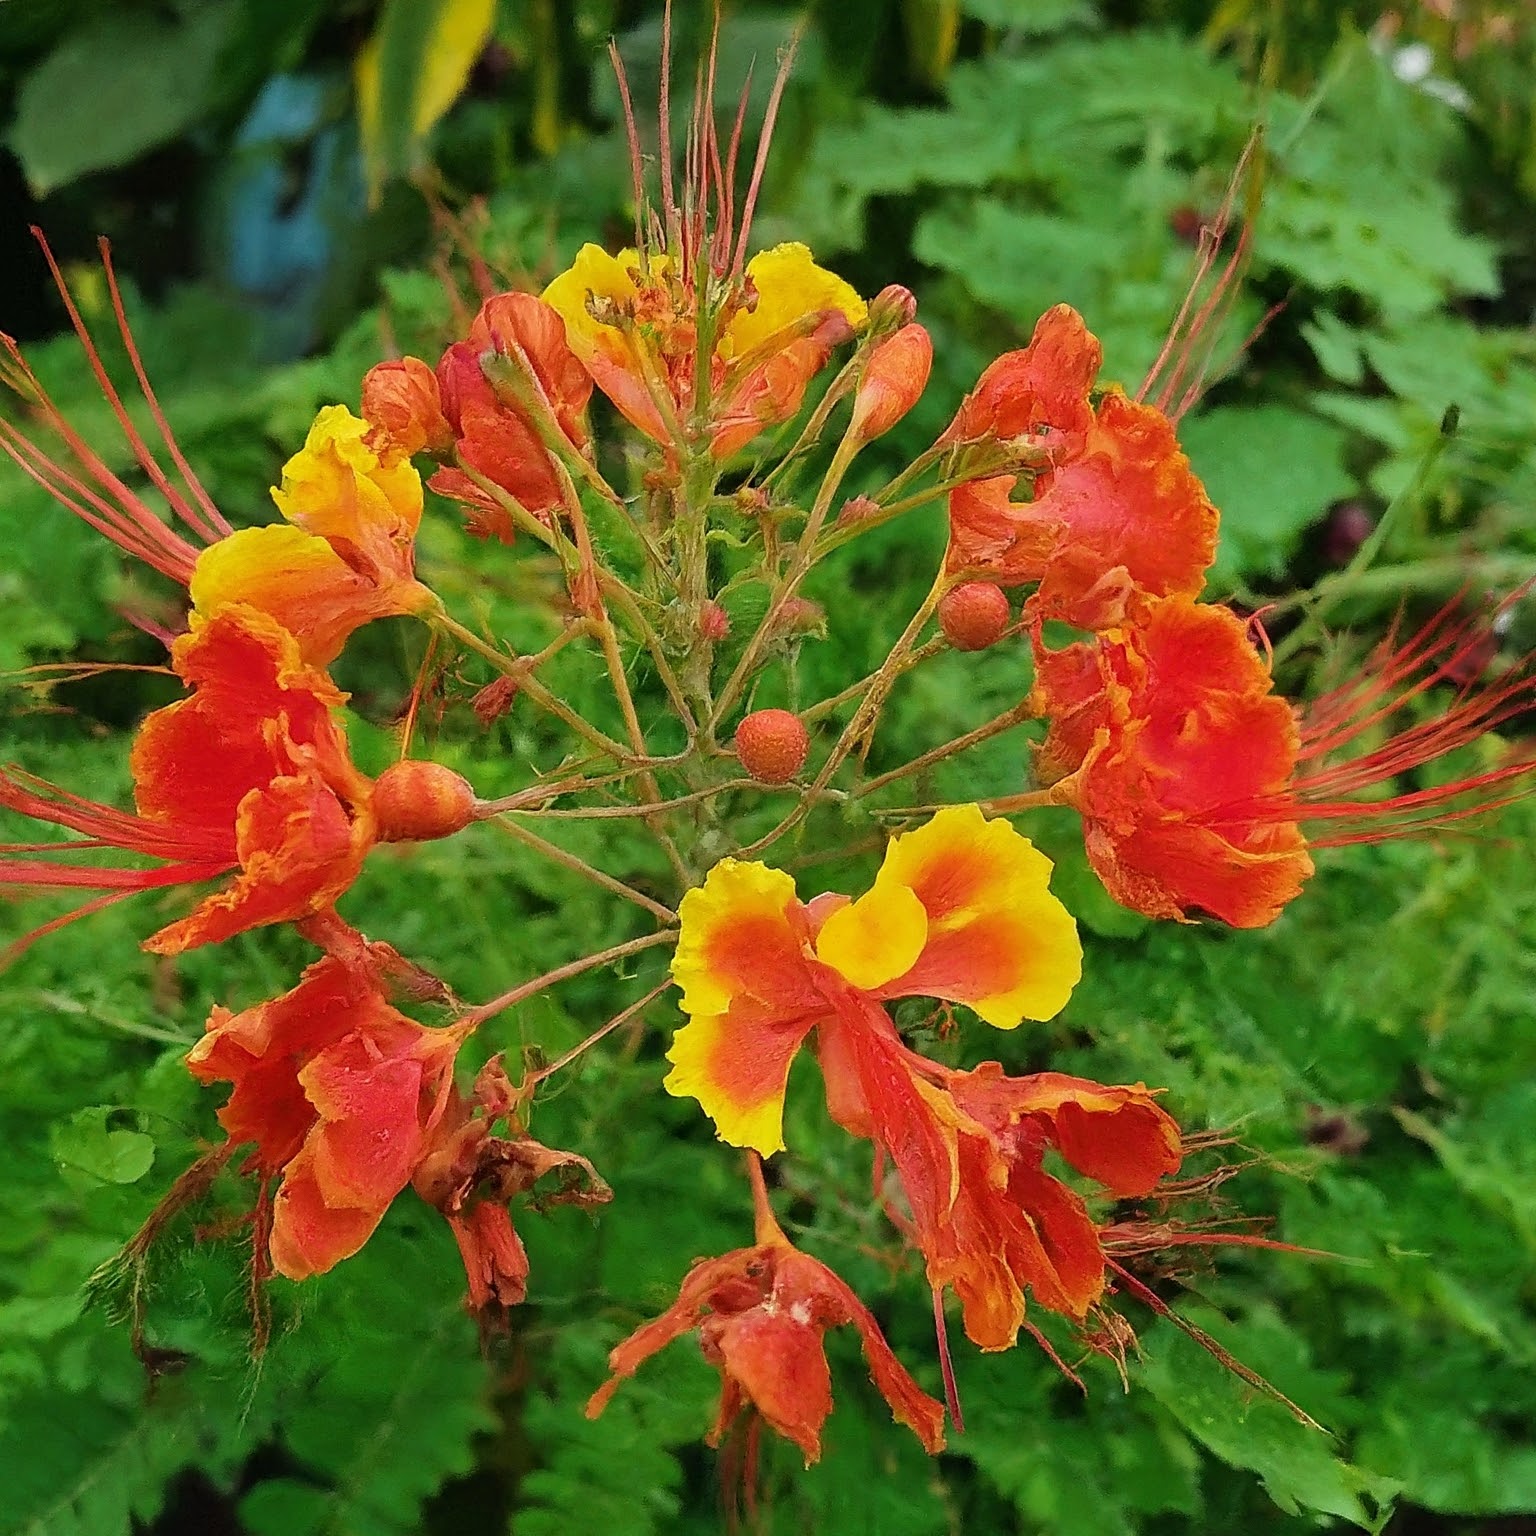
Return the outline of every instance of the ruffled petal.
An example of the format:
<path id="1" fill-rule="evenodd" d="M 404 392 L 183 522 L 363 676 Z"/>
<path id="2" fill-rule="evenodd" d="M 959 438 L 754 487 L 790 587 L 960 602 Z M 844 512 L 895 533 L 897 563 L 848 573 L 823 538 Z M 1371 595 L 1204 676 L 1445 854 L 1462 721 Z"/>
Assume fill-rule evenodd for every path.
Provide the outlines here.
<path id="1" fill-rule="evenodd" d="M 299 1281 L 325 1272 L 361 1249 L 381 1221 L 387 1204 L 374 1207 L 333 1207 L 327 1203 L 314 1176 L 308 1149 L 303 1149 L 288 1165 L 275 1200 L 269 1251 L 275 1271 L 289 1279 Z"/>
<path id="2" fill-rule="evenodd" d="M 773 340 L 776 335 L 820 313 L 836 313 L 852 330 L 860 330 L 867 322 L 867 306 L 849 283 L 815 263 L 808 247 L 799 242 L 788 242 L 758 253 L 746 264 L 746 277 L 756 290 L 757 300 L 753 309 L 737 311 L 728 324 L 717 349 L 726 360 L 741 357 Z"/>
<path id="3" fill-rule="evenodd" d="M 230 603 L 242 603 L 269 615 L 299 641 L 303 659 L 321 667 L 337 657 L 351 633 L 373 619 L 417 612 L 434 601 L 429 590 L 413 579 L 375 580 L 354 570 L 327 540 L 286 523 L 239 530 L 201 551 L 193 570 L 189 590 L 195 612 L 205 618 Z"/>
<path id="4" fill-rule="evenodd" d="M 971 1006 L 986 1022 L 1005 1029 L 1016 1026 L 1023 1018 L 1049 1019 L 1062 1009 L 1081 974 L 1081 948 L 1073 918 L 1047 888 L 1053 864 L 1005 820 L 989 820 L 973 805 L 946 808 L 921 828 L 891 840 L 876 886 L 898 884 L 911 890 L 928 914 L 927 943 L 911 968 L 879 989 L 887 996 L 931 995 Z"/>

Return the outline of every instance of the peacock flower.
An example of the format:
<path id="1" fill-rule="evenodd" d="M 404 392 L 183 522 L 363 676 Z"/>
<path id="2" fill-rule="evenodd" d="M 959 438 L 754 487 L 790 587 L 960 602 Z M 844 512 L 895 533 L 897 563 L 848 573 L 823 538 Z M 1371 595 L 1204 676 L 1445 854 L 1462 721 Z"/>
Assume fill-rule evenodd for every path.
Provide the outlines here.
<path id="1" fill-rule="evenodd" d="M 243 603 L 272 615 L 299 640 L 306 660 L 322 666 L 335 658 L 352 632 L 371 619 L 423 611 L 437 600 L 414 576 L 414 542 L 424 503 L 419 473 L 403 454 L 387 448 L 383 457 L 370 445 L 371 425 L 338 404 L 319 411 L 303 448 L 284 465 L 281 486 L 271 494 L 286 523 L 240 530 L 209 546 L 198 558 L 188 585 L 195 613 L 207 616 L 232 603 Z"/>
<path id="2" fill-rule="evenodd" d="M 344 731 L 331 713 L 346 699 L 325 673 L 304 660 L 297 641 L 269 615 L 235 604 L 201 619 L 172 646 L 172 667 L 190 690 L 188 696 L 150 714 L 141 726 L 130 757 L 137 813 L 120 812 L 16 772 L 0 772 L 0 807 L 84 836 L 67 843 L 0 845 L 0 886 L 78 889 L 103 893 L 28 936 L 27 942 L 53 927 L 140 891 L 234 875 L 234 880 L 144 942 L 147 950 L 171 955 L 261 925 L 306 918 L 329 908 L 352 885 L 373 842 L 449 834 L 467 823 L 464 794 L 450 795 L 434 782 L 431 803 L 439 812 L 429 828 L 415 799 L 404 809 L 387 770 L 382 819 L 374 805 L 376 786 L 351 763 Z M 150 868 L 72 864 L 59 855 L 108 850 L 141 855 L 156 861 Z"/>
<path id="3" fill-rule="evenodd" d="M 1093 422 L 1089 396 L 1102 361 L 1102 348 L 1075 309 L 1059 303 L 1039 318 L 1028 346 L 1001 355 L 983 372 L 974 390 L 966 396 L 940 442 L 957 446 L 986 441 L 1015 445 L 1021 450 L 1057 461 L 1072 454 Z"/>
<path id="4" fill-rule="evenodd" d="M 667 253 L 620 252 L 617 258 L 590 244 L 582 248 L 572 266 L 553 280 L 542 296 L 564 319 L 568 342 L 596 385 L 635 427 L 659 443 L 674 443 L 684 434 L 703 433 L 716 460 L 731 456 L 764 430 L 795 415 L 811 379 L 825 366 L 834 347 L 867 325 L 866 305 L 845 281 L 815 263 L 804 244 L 787 243 L 762 252 L 746 263 L 744 275 L 717 274 L 705 293 L 697 290 L 689 266 Z M 696 381 L 701 328 L 713 336 L 708 381 Z M 696 427 L 691 418 L 702 409 L 706 419 Z"/>
<path id="5" fill-rule="evenodd" d="M 1095 631 L 1120 623 L 1139 594 L 1197 596 L 1215 553 L 1218 515 L 1178 445 L 1172 422 L 1159 410 L 1111 388 L 1089 404 L 1102 350 L 1075 311 L 1061 304 L 1041 318 L 1029 347 L 1000 359 L 989 368 L 941 440 L 961 444 L 987 439 L 1024 446 L 1032 457 L 1031 481 L 1021 488 L 1021 475 L 1011 472 L 965 482 L 950 493 L 948 568 L 1008 585 L 1039 583 L 1031 611 Z"/>
<path id="6" fill-rule="evenodd" d="M 529 293 L 508 293 L 488 298 L 472 324 L 467 340 L 447 348 L 439 364 L 436 381 L 458 461 L 439 470 L 429 483 L 434 491 L 464 503 L 471 511 L 471 532 L 510 541 L 512 530 L 507 510 L 466 471 L 493 482 L 531 512 L 544 515 L 563 503 L 561 480 L 535 422 L 535 412 L 578 453 L 587 446 L 586 410 L 593 382 L 567 343 L 563 320 L 548 304 Z"/>
<path id="7" fill-rule="evenodd" d="M 1299 712 L 1274 692 L 1273 680 L 1243 621 L 1223 607 L 1170 598 L 1148 602 L 1136 623 L 1055 653 L 1037 645 L 1036 707 L 1052 720 L 1036 768 L 1055 798 L 1080 810 L 1089 860 L 1112 897 L 1149 917 L 1182 919 L 1199 910 L 1241 928 L 1267 925 L 1293 899 L 1314 868 L 1307 848 L 1394 838 L 1471 815 L 1511 798 L 1536 770 L 1529 757 L 1407 793 L 1381 796 L 1380 786 L 1462 747 L 1529 706 L 1536 691 L 1528 665 L 1485 689 L 1460 681 L 1467 663 L 1481 654 L 1486 627 L 1445 610 L 1404 644 L 1390 639 L 1353 680 Z M 1459 689 L 1449 708 L 1395 731 L 1400 712 L 1446 681 Z M 1349 750 L 1366 732 L 1385 741 L 1351 757 Z M 1302 825 L 1322 824 L 1310 840 Z"/>
<path id="8" fill-rule="evenodd" d="M 1178 446 L 1171 422 L 1157 409 L 1110 390 L 1100 400 L 1077 453 L 1035 475 L 1031 500 L 1013 501 L 1020 477 L 1011 474 L 967 482 L 950 493 L 949 569 L 984 575 L 1004 585 L 1039 583 L 1031 608 L 1042 618 L 1056 618 L 1082 629 L 1100 630 L 1121 622 L 1138 595 L 1195 597 L 1215 554 L 1218 514 Z"/>
<path id="9" fill-rule="evenodd" d="M 994 1027 L 1013 1028 L 1025 1018 L 1050 1019 L 1064 1006 L 1081 973 L 1081 948 L 1072 918 L 1048 889 L 1051 862 L 1005 821 L 985 819 L 975 805 L 945 808 L 923 827 L 892 839 L 872 889 L 856 901 L 830 894 L 802 904 L 789 874 L 756 863 L 724 859 L 683 900 L 672 971 L 688 1021 L 674 1037 L 667 1091 L 697 1098 L 725 1141 L 768 1155 L 782 1149 L 782 1107 L 790 1063 L 812 1029 L 852 1009 L 861 1015 L 899 997 L 926 996 L 967 1005 Z"/>
<path id="10" fill-rule="evenodd" d="M 823 1335 L 830 1328 L 853 1324 L 858 1330 L 871 1378 L 889 1405 L 896 1420 L 911 1429 L 931 1455 L 943 1449 L 944 1406 L 924 1393 L 892 1352 L 874 1317 L 840 1278 L 819 1261 L 791 1246 L 762 1198 L 758 1201 L 757 1244 L 697 1263 L 684 1278 L 676 1303 L 615 1347 L 609 1357 L 610 1379 L 591 1397 L 586 1410 L 589 1419 L 599 1416 L 621 1383 L 653 1355 L 687 1332 L 698 1331 L 703 1357 L 722 1374 L 721 1400 L 707 1443 L 717 1445 L 741 1414 L 754 1412 L 802 1451 L 808 1466 L 819 1458 L 822 1429 L 834 1403 Z"/>
<path id="11" fill-rule="evenodd" d="M 218 1116 L 232 1144 L 254 1146 L 246 1167 L 264 1181 L 280 1178 L 267 1241 L 272 1270 L 295 1281 L 325 1272 L 363 1247 L 397 1194 L 410 1182 L 453 1100 L 453 1066 L 466 1032 L 460 1028 L 430 1029 L 392 1007 L 370 965 L 329 955 L 308 968 L 292 991 L 237 1013 L 215 1006 L 203 1036 L 188 1056 L 188 1068 L 201 1082 L 229 1081 L 234 1091 Z"/>
<path id="12" fill-rule="evenodd" d="M 968 1335 L 984 1349 L 1009 1348 L 1023 1323 L 1026 1288 L 1040 1304 L 1081 1322 L 1104 1291 L 1105 1259 L 1082 1199 L 1040 1167 L 1046 1147 L 1114 1194 L 1144 1193 L 1180 1163 L 1178 1130 L 1144 1087 L 1111 1088 L 1067 1078 L 1004 1079 L 994 1065 L 966 1074 L 951 1073 L 903 1046 L 884 1004 L 898 997 L 925 996 L 966 1004 L 996 1028 L 1051 1017 L 1064 1005 L 1080 973 L 1081 952 L 1073 921 L 1047 889 L 1050 863 L 1008 825 L 967 806 L 945 809 L 924 827 L 893 840 L 872 890 L 854 902 L 834 895 L 801 904 L 789 876 L 761 865 L 724 860 L 684 899 L 673 971 L 689 1021 L 674 1037 L 667 1091 L 697 1098 L 724 1140 L 768 1154 L 782 1148 L 782 1108 L 791 1060 L 814 1029 L 830 1114 L 845 1129 L 872 1142 L 896 1167 L 932 1289 L 957 1291 Z"/>

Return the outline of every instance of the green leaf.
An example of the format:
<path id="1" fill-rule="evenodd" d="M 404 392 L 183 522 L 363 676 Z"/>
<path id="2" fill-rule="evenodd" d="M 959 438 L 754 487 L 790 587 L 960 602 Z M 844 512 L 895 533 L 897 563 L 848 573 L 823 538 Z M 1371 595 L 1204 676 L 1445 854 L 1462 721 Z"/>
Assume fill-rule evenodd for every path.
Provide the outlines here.
<path id="1" fill-rule="evenodd" d="M 81 1111 L 52 1134 L 52 1147 L 55 1158 L 65 1169 L 93 1179 L 118 1184 L 131 1184 L 143 1177 L 152 1166 L 155 1154 L 154 1139 L 142 1133 L 123 1129 L 109 1129 L 107 1121 L 115 1111 L 112 1107 L 100 1106 Z"/>
<path id="2" fill-rule="evenodd" d="M 356 71 L 359 117 L 371 195 L 376 196 L 387 179 L 411 171 L 421 142 L 458 96 L 489 37 L 495 17 L 496 0 L 387 0 L 377 30 L 357 59 Z"/>
<path id="3" fill-rule="evenodd" d="M 1330 504 L 1357 488 L 1343 461 L 1347 437 L 1339 427 L 1278 403 L 1249 407 L 1220 407 L 1195 417 L 1181 428 L 1181 437 L 1192 464 L 1222 515 L 1220 550 L 1209 584 L 1217 587 L 1241 575 L 1278 574 L 1303 531 L 1326 511 Z"/>
<path id="4" fill-rule="evenodd" d="M 22 83 L 9 141 L 38 197 L 89 172 L 123 164 L 182 133 L 203 114 L 216 76 L 216 65 L 234 12 L 229 4 L 213 3 L 194 10 L 178 23 L 160 21 L 144 13 L 116 10 L 94 18 L 68 36 Z"/>
<path id="5" fill-rule="evenodd" d="M 1395 1480 L 1354 1465 L 1336 1455 L 1326 1432 L 1299 1422 L 1282 1405 L 1258 1393 L 1183 1332 L 1163 1321 L 1143 1336 L 1144 1361 L 1136 1371 L 1137 1381 L 1157 1398 L 1184 1429 L 1224 1463 L 1257 1472 L 1274 1502 L 1291 1515 L 1305 1509 L 1345 1519 L 1373 1533 L 1383 1529 L 1398 1485 Z M 1198 1309 L 1186 1309 L 1186 1316 L 1209 1332 L 1231 1332 L 1220 1316 Z"/>

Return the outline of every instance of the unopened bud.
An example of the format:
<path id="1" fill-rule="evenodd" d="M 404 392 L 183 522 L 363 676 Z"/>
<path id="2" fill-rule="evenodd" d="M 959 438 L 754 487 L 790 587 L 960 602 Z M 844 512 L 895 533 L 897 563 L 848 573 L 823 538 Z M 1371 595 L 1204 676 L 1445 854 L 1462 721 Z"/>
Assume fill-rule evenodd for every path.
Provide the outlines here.
<path id="1" fill-rule="evenodd" d="M 406 357 L 374 365 L 364 377 L 361 396 L 361 416 L 384 442 L 371 444 L 381 456 L 387 446 L 407 457 L 426 452 L 439 457 L 453 448 L 454 433 L 442 410 L 438 382 L 431 368 L 419 358 Z"/>
<path id="2" fill-rule="evenodd" d="M 510 710 L 518 691 L 518 681 L 515 677 L 501 676 L 481 688 L 471 700 L 471 707 L 483 727 L 488 727 Z"/>
<path id="3" fill-rule="evenodd" d="M 724 640 L 730 634 L 730 622 L 725 610 L 718 602 L 706 601 L 701 607 L 699 613 L 699 632 L 704 639 L 713 642 Z"/>
<path id="4" fill-rule="evenodd" d="M 989 647 L 1002 637 L 1010 622 L 1010 609 L 1007 595 L 995 584 L 980 581 L 964 583 L 951 589 L 938 604 L 938 619 L 942 632 L 958 650 L 975 651 Z"/>
<path id="5" fill-rule="evenodd" d="M 473 820 L 476 798 L 473 788 L 457 773 L 441 764 L 407 759 L 389 766 L 375 781 L 372 804 L 380 841 L 427 841 L 449 836 L 464 829 Z"/>
<path id="6" fill-rule="evenodd" d="M 786 634 L 824 634 L 826 614 L 822 605 L 812 600 L 798 596 L 787 598 L 779 610 L 777 625 L 780 632 Z"/>
<path id="7" fill-rule="evenodd" d="M 803 767 L 809 751 L 809 734 L 805 725 L 794 713 L 781 709 L 764 709 L 747 715 L 739 724 L 734 741 L 735 749 L 745 771 L 759 783 L 777 785 L 789 782 Z"/>
<path id="8" fill-rule="evenodd" d="M 869 496 L 860 494 L 845 501 L 839 510 L 836 522 L 841 525 L 849 525 L 861 522 L 881 511 L 879 503 Z"/>
<path id="9" fill-rule="evenodd" d="M 932 341 L 924 327 L 914 323 L 904 326 L 875 345 L 869 356 L 854 401 L 850 435 L 860 441 L 868 441 L 884 434 L 912 409 L 926 387 L 933 361 Z"/>
<path id="10" fill-rule="evenodd" d="M 868 304 L 868 314 L 871 333 L 878 336 L 910 325 L 915 319 L 917 311 L 917 300 L 910 290 L 900 285 L 893 284 L 882 289 Z"/>

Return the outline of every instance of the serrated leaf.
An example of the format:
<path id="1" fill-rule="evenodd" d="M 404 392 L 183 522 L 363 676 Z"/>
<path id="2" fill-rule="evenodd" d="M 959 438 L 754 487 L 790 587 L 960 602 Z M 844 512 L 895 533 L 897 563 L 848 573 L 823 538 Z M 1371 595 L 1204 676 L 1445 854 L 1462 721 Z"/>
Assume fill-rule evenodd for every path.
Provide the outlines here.
<path id="1" fill-rule="evenodd" d="M 1226 1464 L 1254 1470 L 1281 1509 L 1292 1514 L 1304 1509 L 1339 1517 L 1376 1534 L 1385 1526 L 1398 1485 L 1395 1480 L 1340 1459 L 1327 1433 L 1298 1422 L 1283 1406 L 1256 1392 L 1185 1334 L 1164 1321 L 1143 1336 L 1143 1360 L 1136 1372 L 1137 1382 L 1156 1397 L 1186 1431 Z M 1208 1331 L 1225 1330 L 1220 1319 L 1197 1309 L 1186 1314 Z"/>

